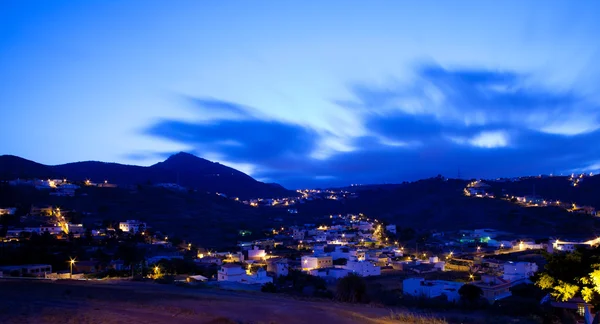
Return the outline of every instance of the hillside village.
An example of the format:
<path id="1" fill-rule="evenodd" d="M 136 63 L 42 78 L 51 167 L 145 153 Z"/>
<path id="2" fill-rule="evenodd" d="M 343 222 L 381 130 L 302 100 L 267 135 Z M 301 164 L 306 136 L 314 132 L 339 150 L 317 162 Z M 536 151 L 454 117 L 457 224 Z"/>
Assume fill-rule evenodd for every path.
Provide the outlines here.
<path id="1" fill-rule="evenodd" d="M 376 282 L 380 280 L 395 280 L 406 298 L 443 299 L 453 304 L 461 300 L 460 289 L 467 284 L 480 288 L 484 299 L 490 304 L 509 298 L 513 287 L 533 284 L 532 277 L 544 268 L 545 261 L 541 253 L 572 253 L 579 248 L 589 249 L 599 246 L 600 238 L 571 239 L 562 237 L 530 237 L 490 228 L 456 230 L 419 233 L 396 224 L 373 218 L 364 214 L 333 214 L 317 216 L 314 223 L 297 225 L 284 224 L 272 228 L 260 239 L 244 240 L 246 233 L 241 230 L 237 245 L 229 249 L 208 249 L 195 242 L 178 239 L 151 223 L 134 219 L 123 219 L 105 226 L 86 227 L 69 216 L 72 212 L 57 206 L 33 206 L 15 221 L 17 207 L 2 206 L 0 212 L 3 222 L 0 274 L 5 278 L 30 277 L 57 280 L 119 277 L 128 278 L 170 279 L 173 283 L 198 284 L 233 290 L 286 291 L 287 282 L 300 274 L 321 280 L 326 286 L 313 286 L 314 294 L 326 294 L 327 287 L 350 275 L 356 275 Z M 297 206 L 316 200 L 356 199 L 360 193 L 343 190 L 314 190 L 297 190 L 298 196 L 283 198 L 260 198 L 244 200 L 221 193 L 214 194 L 241 204 L 257 208 L 279 208 L 292 216 L 297 213 Z M 53 196 L 75 197 L 82 186 L 109 190 L 119 187 L 107 181 L 96 183 L 89 180 L 74 184 L 66 179 L 28 180 L 17 179 L 8 182 L 9 187 L 29 186 Z M 10 263 L 10 256 L 18 255 L 24 246 L 44 241 L 58 247 L 54 257 L 45 258 L 55 263 Z M 495 198 L 484 181 L 474 181 L 467 184 L 463 193 L 470 198 Z M 505 196 L 500 198 L 525 207 L 544 207 L 552 202 L 534 200 L 530 197 Z M 554 305 L 566 308 L 575 307 L 577 316 L 587 316 L 590 305 L 575 301 Z M 589 215 L 596 215 L 592 209 L 582 206 L 556 204 L 572 212 L 584 211 Z M 177 185 L 160 183 L 154 186 L 179 191 L 188 190 Z M 4 221 L 12 217 L 12 225 Z M 30 256 L 22 260 L 35 260 Z"/>

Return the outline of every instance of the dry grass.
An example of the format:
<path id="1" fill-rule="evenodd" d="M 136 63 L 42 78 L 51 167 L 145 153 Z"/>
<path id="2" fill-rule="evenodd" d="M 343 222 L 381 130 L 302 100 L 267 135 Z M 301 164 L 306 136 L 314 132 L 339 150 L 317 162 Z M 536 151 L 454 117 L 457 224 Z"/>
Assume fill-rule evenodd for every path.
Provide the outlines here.
<path id="1" fill-rule="evenodd" d="M 391 311 L 389 319 L 394 323 L 419 324 L 449 324 L 445 319 L 436 317 L 432 315 L 419 314 L 415 313 L 407 312 L 398 313 Z"/>

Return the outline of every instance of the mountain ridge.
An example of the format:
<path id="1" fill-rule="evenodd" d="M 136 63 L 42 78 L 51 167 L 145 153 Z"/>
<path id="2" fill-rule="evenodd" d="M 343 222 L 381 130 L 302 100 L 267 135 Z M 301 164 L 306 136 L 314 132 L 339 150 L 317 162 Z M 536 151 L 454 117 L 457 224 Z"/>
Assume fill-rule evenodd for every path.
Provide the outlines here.
<path id="1" fill-rule="evenodd" d="M 240 171 L 222 164 L 204 159 L 189 153 L 180 152 L 170 156 L 164 161 L 148 166 L 127 165 L 113 162 L 91 161 L 72 162 L 58 165 L 46 165 L 20 157 L 12 155 L 0 155 L 0 180 L 10 180 L 18 178 L 66 178 L 76 181 L 83 181 L 89 179 L 95 182 L 107 181 L 113 183 L 125 185 L 131 185 L 153 183 L 177 183 L 185 187 L 247 198 L 254 197 L 273 197 L 290 195 L 292 192 L 279 185 L 263 183 Z"/>

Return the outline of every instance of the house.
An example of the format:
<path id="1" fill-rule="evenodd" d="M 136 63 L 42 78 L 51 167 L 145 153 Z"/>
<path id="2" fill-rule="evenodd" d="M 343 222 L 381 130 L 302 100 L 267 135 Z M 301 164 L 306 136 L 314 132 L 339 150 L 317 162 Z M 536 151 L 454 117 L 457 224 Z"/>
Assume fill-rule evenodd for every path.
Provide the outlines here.
<path id="1" fill-rule="evenodd" d="M 585 248 L 599 244 L 598 243 L 598 239 L 591 240 L 587 241 L 569 241 L 555 239 L 552 244 L 548 244 L 547 248 L 547 252 L 551 253 L 558 252 L 574 252 L 578 248 L 583 247 Z"/>
<path id="2" fill-rule="evenodd" d="M 343 268 L 322 268 L 318 269 L 313 269 L 309 271 L 310 275 L 319 277 L 324 278 L 337 280 L 347 276 L 347 275 L 352 272 L 348 270 Z"/>
<path id="3" fill-rule="evenodd" d="M 313 269 L 324 268 L 333 267 L 333 260 L 331 256 L 325 255 L 318 255 L 320 256 L 313 255 L 301 256 L 301 265 L 303 271 L 308 271 Z"/>
<path id="4" fill-rule="evenodd" d="M 0 208 L 0 215 L 14 215 L 16 213 L 17 209 L 18 208 L 12 207 L 10 208 Z"/>
<path id="5" fill-rule="evenodd" d="M 576 316 L 579 323 L 595 323 L 593 313 L 593 306 L 587 303 L 580 297 L 575 297 L 563 302 L 564 301 L 553 301 L 549 295 L 542 299 L 541 303 L 543 304 L 548 303 L 554 308 L 564 309 L 570 312 Z"/>
<path id="6" fill-rule="evenodd" d="M 127 221 L 119 223 L 119 229 L 120 229 L 124 232 L 128 232 L 134 234 L 145 231 L 146 227 L 146 223 L 138 221 L 139 220 L 127 220 Z"/>
<path id="7" fill-rule="evenodd" d="M 460 296 L 457 291 L 465 284 L 460 282 L 437 280 L 426 280 L 423 278 L 410 278 L 403 281 L 403 294 L 415 297 L 428 298 L 434 298 L 442 296 L 446 297 L 448 301 L 453 302 L 460 300 Z"/>
<path id="8" fill-rule="evenodd" d="M 523 279 L 527 279 L 535 274 L 538 270 L 537 264 L 529 262 L 509 262 L 504 264 L 504 272 L 503 279 L 512 282 L 517 281 Z"/>
<path id="9" fill-rule="evenodd" d="M 256 273 L 251 273 L 244 270 L 241 265 L 237 264 L 226 264 L 222 265 L 218 272 L 217 276 L 217 280 L 220 281 L 235 282 L 249 284 L 263 284 L 273 282 L 273 278 L 267 276 L 267 272 L 263 268 L 258 269 Z"/>
<path id="10" fill-rule="evenodd" d="M 191 275 L 186 278 L 186 282 L 190 283 L 205 282 L 209 279 L 201 275 Z"/>
<path id="11" fill-rule="evenodd" d="M 319 242 L 323 242 L 327 241 L 327 234 L 323 232 L 319 233 L 314 236 L 314 241 Z"/>
<path id="12" fill-rule="evenodd" d="M 67 226 L 69 234 L 72 233 L 76 235 L 80 235 L 85 233 L 85 229 L 82 224 L 76 224 L 68 223 Z"/>
<path id="13" fill-rule="evenodd" d="M 480 180 L 472 182 L 467 186 L 466 192 L 471 196 L 481 196 L 486 194 L 486 192 L 490 187 L 489 185 L 485 183 Z"/>
<path id="14" fill-rule="evenodd" d="M 295 240 L 304 240 L 306 232 L 305 230 L 297 227 L 292 227 L 292 238 Z"/>
<path id="15" fill-rule="evenodd" d="M 259 249 L 259 247 L 254 245 L 252 249 L 247 251 L 248 255 L 248 260 L 262 260 L 266 257 L 266 253 L 264 249 Z"/>
<path id="16" fill-rule="evenodd" d="M 0 272 L 5 276 L 24 276 L 43 277 L 47 274 L 52 273 L 52 266 L 45 264 L 28 264 L 24 265 L 0 266 Z"/>
<path id="17" fill-rule="evenodd" d="M 533 241 L 526 241 L 520 240 L 522 241 L 516 241 L 512 243 L 513 249 L 523 251 L 523 250 L 536 249 L 544 249 L 546 248 L 544 244 L 540 244 L 536 243 Z"/>
<path id="18" fill-rule="evenodd" d="M 329 252 L 333 260 L 342 259 L 350 259 L 351 253 L 351 252 L 350 248 L 343 246 L 335 246 L 333 251 Z"/>
<path id="19" fill-rule="evenodd" d="M 52 216 L 54 211 L 53 207 L 52 206 L 40 207 L 34 207 L 32 206 L 30 210 L 30 214 L 34 216 L 43 215 L 48 216 Z"/>
<path id="20" fill-rule="evenodd" d="M 224 281 L 241 282 L 246 273 L 242 266 L 237 264 L 223 264 L 219 270 L 217 276 L 217 281 Z"/>
<path id="21" fill-rule="evenodd" d="M 54 235 L 61 234 L 63 231 L 62 227 L 58 226 L 54 225 L 56 226 L 48 226 L 30 227 L 26 227 L 23 231 L 28 232 L 40 234 L 47 232 L 52 235 Z"/>
<path id="22" fill-rule="evenodd" d="M 363 277 L 370 276 L 377 276 L 381 274 L 381 268 L 368 261 L 349 260 L 345 265 L 341 266 L 341 268 L 346 269 L 351 272 Z"/>
<path id="23" fill-rule="evenodd" d="M 275 259 L 271 259 L 267 260 L 267 271 L 270 272 L 275 273 L 273 274 L 277 277 L 282 276 L 287 276 L 289 272 L 289 265 L 287 259 L 273 258 Z"/>
<path id="24" fill-rule="evenodd" d="M 473 282 L 471 284 L 478 287 L 482 289 L 483 293 L 483 297 L 488 300 L 489 303 L 492 304 L 497 300 L 508 297 L 512 295 L 510 291 L 511 283 L 504 279 L 499 277 L 487 275 L 483 275 L 480 281 Z"/>

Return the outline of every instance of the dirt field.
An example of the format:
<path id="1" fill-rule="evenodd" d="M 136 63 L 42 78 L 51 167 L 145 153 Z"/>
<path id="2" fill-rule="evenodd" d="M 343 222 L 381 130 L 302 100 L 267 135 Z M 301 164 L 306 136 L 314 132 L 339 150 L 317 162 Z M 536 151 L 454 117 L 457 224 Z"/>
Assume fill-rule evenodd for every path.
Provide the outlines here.
<path id="1" fill-rule="evenodd" d="M 7 280 L 0 280 L 0 293 L 3 297 L 0 303 L 0 323 L 287 323 L 399 323 L 404 321 L 391 320 L 389 309 L 330 302 L 308 301 L 298 300 L 275 294 L 233 292 L 214 289 L 198 289 L 148 283 L 97 281 L 77 281 Z"/>
<path id="2" fill-rule="evenodd" d="M 488 317 L 484 312 L 462 311 L 458 310 L 441 312 L 434 314 L 415 313 L 414 310 L 385 308 L 368 305 L 340 303 L 327 300 L 303 300 L 279 294 L 271 294 L 256 292 L 237 292 L 211 288 L 184 287 L 122 280 L 76 281 L 60 280 L 62 281 L 0 279 L 0 323 L 77 323 L 199 323 L 222 324 L 241 323 L 290 324 L 301 323 L 318 324 L 357 323 L 380 324 L 402 323 L 421 324 L 436 324 L 459 323 L 468 324 L 501 323 L 523 324 L 536 323 L 527 319 Z"/>

